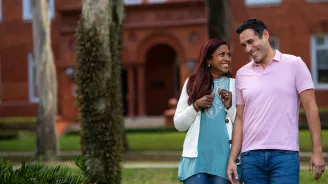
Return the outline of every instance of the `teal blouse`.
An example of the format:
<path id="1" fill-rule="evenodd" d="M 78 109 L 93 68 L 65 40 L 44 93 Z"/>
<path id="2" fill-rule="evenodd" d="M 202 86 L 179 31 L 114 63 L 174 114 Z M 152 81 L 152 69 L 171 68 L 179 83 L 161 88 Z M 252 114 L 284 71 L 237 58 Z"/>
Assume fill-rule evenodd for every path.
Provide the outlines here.
<path id="1" fill-rule="evenodd" d="M 215 79 L 214 84 L 213 93 L 215 93 L 213 104 L 210 108 L 204 110 L 201 114 L 200 127 L 198 143 L 198 157 L 192 158 L 182 157 L 179 163 L 178 170 L 178 177 L 179 181 L 182 181 L 193 175 L 200 173 L 205 173 L 222 177 L 228 179 L 226 173 L 230 151 L 230 146 L 228 133 L 225 122 L 226 115 L 225 108 L 219 97 L 218 93 L 218 89 L 222 89 L 229 90 L 229 84 L 230 86 L 229 78 L 225 77 L 221 77 L 220 79 Z"/>

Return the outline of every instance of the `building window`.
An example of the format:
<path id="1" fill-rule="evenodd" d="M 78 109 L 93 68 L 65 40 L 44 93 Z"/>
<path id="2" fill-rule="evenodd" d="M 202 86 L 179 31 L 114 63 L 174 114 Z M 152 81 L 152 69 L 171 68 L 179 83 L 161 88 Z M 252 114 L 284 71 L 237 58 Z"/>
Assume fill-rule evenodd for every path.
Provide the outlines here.
<path id="1" fill-rule="evenodd" d="M 29 91 L 29 101 L 33 103 L 35 103 L 39 102 L 39 98 L 37 86 L 36 67 L 36 63 L 34 59 L 33 54 L 31 51 L 29 54 L 28 52 L 28 81 L 29 87 L 28 85 Z"/>
<path id="2" fill-rule="evenodd" d="M 32 20 L 33 15 L 32 8 L 32 0 L 23 0 L 23 20 Z M 53 19 L 55 15 L 54 0 L 48 0 L 48 4 L 49 14 L 50 19 Z"/>
<path id="3" fill-rule="evenodd" d="M 124 0 L 124 4 L 127 5 L 133 5 L 138 4 L 142 4 L 142 0 Z"/>
<path id="4" fill-rule="evenodd" d="M 279 41 L 277 37 L 272 36 L 272 38 L 271 36 L 269 41 L 271 46 L 274 50 L 279 50 Z"/>
<path id="5" fill-rule="evenodd" d="M 317 89 L 328 89 L 328 34 L 323 34 L 325 35 L 313 35 L 311 41 L 311 58 L 312 74 L 314 82 L 315 85 Z"/>
<path id="6" fill-rule="evenodd" d="M 148 3 L 162 3 L 168 1 L 166 0 L 148 0 Z"/>
<path id="7" fill-rule="evenodd" d="M 258 6 L 265 5 L 273 5 L 280 4 L 282 0 L 245 0 L 246 7 L 247 6 L 256 6 L 260 5 Z"/>
<path id="8" fill-rule="evenodd" d="M 312 3 L 326 2 L 328 2 L 328 0 L 306 0 L 307 2 Z"/>
<path id="9" fill-rule="evenodd" d="M 2 0 L 0 0 L 0 21 L 2 21 Z"/>
<path id="10" fill-rule="evenodd" d="M 3 98 L 2 95 L 2 84 L 1 81 L 2 83 L 1 77 L 2 73 L 1 70 L 2 72 L 1 67 L 1 59 L 0 62 L 0 104 Z"/>

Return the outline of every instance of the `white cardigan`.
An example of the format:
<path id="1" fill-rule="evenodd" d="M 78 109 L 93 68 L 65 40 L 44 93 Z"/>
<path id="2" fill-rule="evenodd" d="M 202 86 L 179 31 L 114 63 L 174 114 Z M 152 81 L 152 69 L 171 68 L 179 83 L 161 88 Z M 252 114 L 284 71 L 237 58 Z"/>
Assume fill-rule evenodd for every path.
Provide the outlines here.
<path id="1" fill-rule="evenodd" d="M 184 84 L 179 101 L 178 102 L 176 110 L 174 117 L 174 122 L 175 128 L 179 131 L 188 131 L 183 145 L 183 151 L 182 156 L 185 157 L 194 158 L 198 156 L 197 148 L 199 135 L 200 123 L 201 111 L 196 112 L 193 105 L 188 105 L 188 99 L 189 97 L 187 93 L 187 86 L 188 78 Z M 236 115 L 235 88 L 235 79 L 230 78 L 230 89 L 228 90 L 232 92 L 232 106 L 229 110 L 225 109 L 227 113 L 226 119 L 230 120 L 226 124 L 229 136 L 230 141 L 232 137 L 232 127 L 235 120 Z M 239 161 L 236 163 L 239 164 Z"/>

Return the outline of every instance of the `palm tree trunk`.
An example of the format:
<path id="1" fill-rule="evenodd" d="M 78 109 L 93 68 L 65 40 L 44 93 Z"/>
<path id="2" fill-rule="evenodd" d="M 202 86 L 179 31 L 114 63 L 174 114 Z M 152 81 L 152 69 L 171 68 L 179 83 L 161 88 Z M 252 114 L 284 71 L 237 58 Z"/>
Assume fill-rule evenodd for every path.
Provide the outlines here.
<path id="1" fill-rule="evenodd" d="M 91 159 L 89 166 L 92 173 L 91 179 L 100 183 L 116 184 L 121 182 L 121 170 L 120 163 L 122 159 L 122 154 L 123 148 L 122 144 L 123 132 L 123 123 L 121 93 L 121 43 L 120 43 L 122 31 L 124 6 L 122 0 L 84 0 L 81 17 L 76 36 L 77 44 L 77 50 L 76 54 L 77 62 L 76 82 L 79 87 L 79 92 L 77 96 L 81 126 L 81 148 L 84 155 L 88 155 Z"/>
<path id="2" fill-rule="evenodd" d="M 36 132 L 36 156 L 42 160 L 55 160 L 58 152 L 55 124 L 55 118 L 57 111 L 57 86 L 56 73 L 51 46 L 50 31 L 50 21 L 48 13 L 48 4 L 47 0 L 32 0 L 33 14 L 32 24 L 33 26 L 33 47 L 34 59 L 36 63 L 36 71 L 39 99 Z"/>
<path id="3" fill-rule="evenodd" d="M 207 0 L 206 3 L 207 8 L 208 12 L 208 35 L 209 39 L 214 38 L 219 38 L 223 39 L 229 43 L 231 39 L 231 32 L 230 34 L 231 26 L 231 13 L 230 4 L 229 0 Z"/>

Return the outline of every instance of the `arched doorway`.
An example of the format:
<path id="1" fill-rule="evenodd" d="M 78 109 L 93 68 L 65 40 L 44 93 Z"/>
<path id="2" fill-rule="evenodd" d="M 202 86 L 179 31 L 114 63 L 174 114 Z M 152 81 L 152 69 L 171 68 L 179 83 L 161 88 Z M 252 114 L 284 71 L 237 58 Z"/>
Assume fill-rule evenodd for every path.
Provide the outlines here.
<path id="1" fill-rule="evenodd" d="M 146 105 L 146 114 L 150 116 L 158 116 L 163 114 L 164 110 L 168 109 L 168 100 L 171 98 L 177 97 L 177 93 L 179 93 L 180 85 L 179 63 L 176 52 L 169 45 L 163 44 L 159 44 L 154 46 L 148 51 L 146 55 L 145 76 L 145 89 L 146 97 L 145 95 Z"/>

